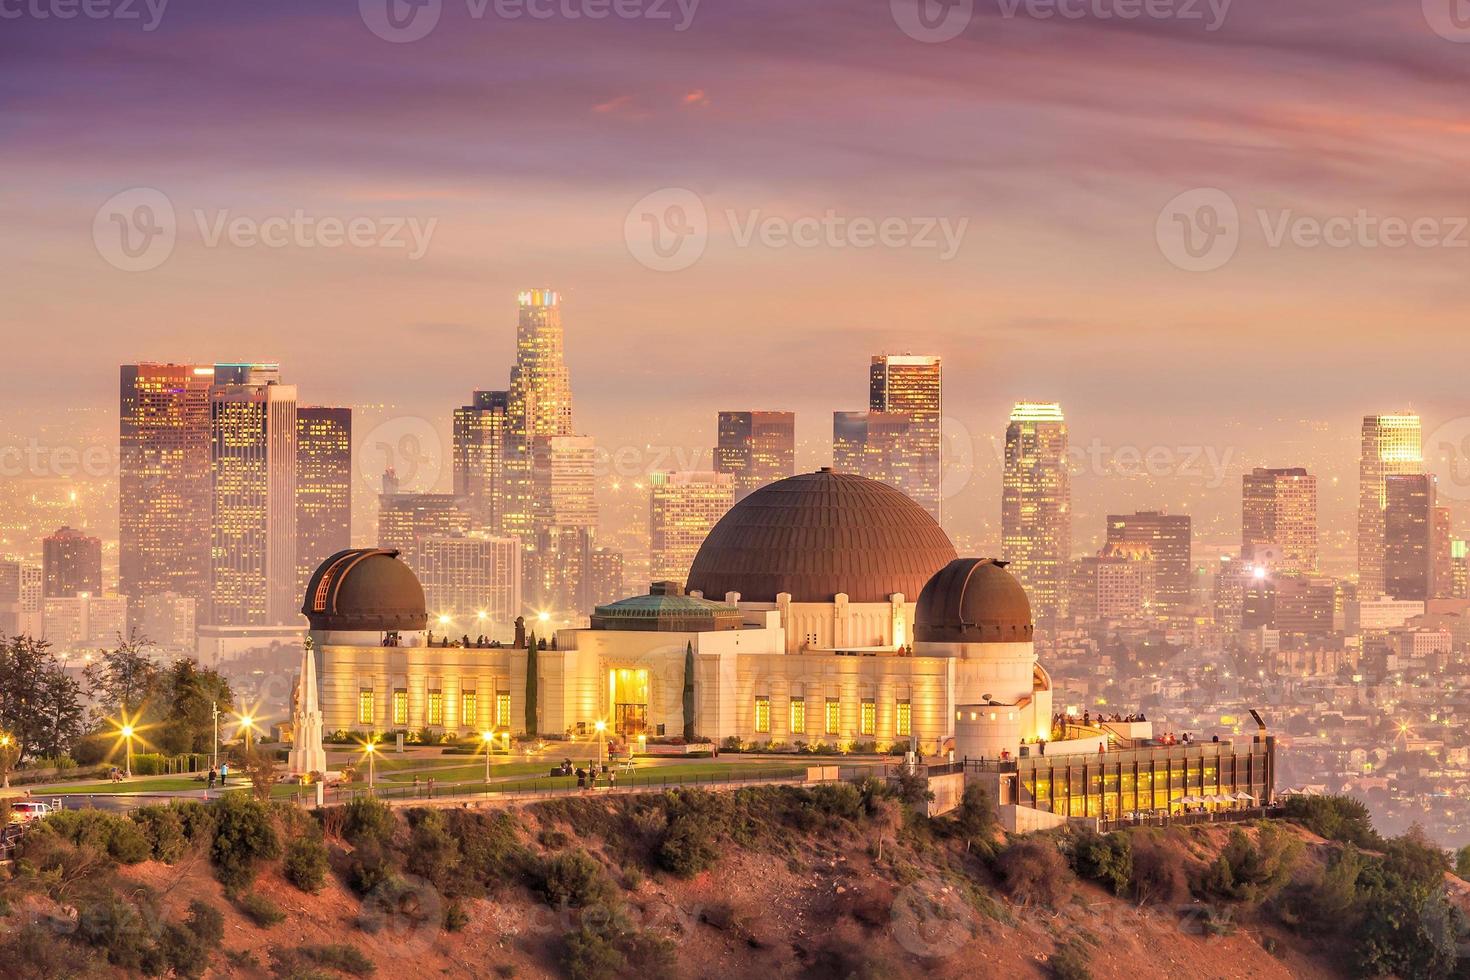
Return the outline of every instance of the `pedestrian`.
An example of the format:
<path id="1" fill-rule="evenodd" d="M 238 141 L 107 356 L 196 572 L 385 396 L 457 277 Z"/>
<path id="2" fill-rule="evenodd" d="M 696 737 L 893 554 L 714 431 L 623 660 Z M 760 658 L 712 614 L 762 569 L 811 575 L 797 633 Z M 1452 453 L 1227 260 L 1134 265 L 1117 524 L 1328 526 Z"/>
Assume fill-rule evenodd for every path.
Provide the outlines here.
<path id="1" fill-rule="evenodd" d="M 585 789 L 586 785 L 586 772 L 583 768 L 579 767 L 576 769 L 577 785 L 578 789 Z"/>
<path id="2" fill-rule="evenodd" d="M 218 776 L 217 771 L 212 767 L 208 774 L 207 784 L 210 790 L 214 789 Z"/>
<path id="3" fill-rule="evenodd" d="M 615 786 L 615 770 L 608 770 L 608 787 L 611 791 Z"/>
<path id="4" fill-rule="evenodd" d="M 220 785 L 222 789 L 226 785 L 228 777 L 229 767 L 227 762 L 221 764 L 220 771 Z"/>
<path id="5" fill-rule="evenodd" d="M 435 781 L 434 777 L 427 777 L 427 794 L 429 799 L 433 799 Z"/>
<path id="6" fill-rule="evenodd" d="M 420 792 L 420 777 L 415 773 L 413 780 L 413 792 L 416 798 Z"/>

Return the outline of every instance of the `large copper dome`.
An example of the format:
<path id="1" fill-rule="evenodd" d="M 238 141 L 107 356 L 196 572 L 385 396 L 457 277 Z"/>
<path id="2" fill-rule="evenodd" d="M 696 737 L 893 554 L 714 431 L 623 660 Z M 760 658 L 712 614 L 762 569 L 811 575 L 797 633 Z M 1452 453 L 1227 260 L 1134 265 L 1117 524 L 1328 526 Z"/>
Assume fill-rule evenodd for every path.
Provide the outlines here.
<path id="1" fill-rule="evenodd" d="M 321 564 L 309 581 L 302 610 L 314 630 L 379 632 L 424 630 L 427 624 L 426 599 L 421 583 L 411 569 L 400 559 L 398 550 L 350 549 L 335 554 Z"/>
<path id="2" fill-rule="evenodd" d="M 823 471 L 795 476 L 761 488 L 733 506 L 708 534 L 689 571 L 687 589 L 700 591 L 709 599 L 722 600 L 728 592 L 738 592 L 744 602 L 774 602 L 778 593 L 789 593 L 795 602 L 831 602 L 837 593 L 846 593 L 852 602 L 885 602 L 896 592 L 913 601 L 931 576 L 957 555 L 952 544 L 933 517 L 920 505 L 895 488 L 862 476 Z"/>
<path id="3" fill-rule="evenodd" d="M 921 591 L 915 611 L 914 637 L 917 642 L 960 643 L 1012 642 L 1032 642 L 1033 624 L 1028 597 L 1023 586 L 1006 568 L 1007 562 L 991 559 L 957 558 L 937 572 Z"/>

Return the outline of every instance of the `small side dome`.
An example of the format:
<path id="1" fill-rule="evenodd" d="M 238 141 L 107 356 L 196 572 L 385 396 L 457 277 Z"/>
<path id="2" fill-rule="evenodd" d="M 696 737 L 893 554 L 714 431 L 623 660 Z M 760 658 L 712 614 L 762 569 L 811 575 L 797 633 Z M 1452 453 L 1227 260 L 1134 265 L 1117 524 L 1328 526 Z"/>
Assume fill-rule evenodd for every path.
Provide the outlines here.
<path id="1" fill-rule="evenodd" d="M 1032 642 L 1033 624 L 1029 602 L 1024 587 L 1005 567 L 1007 562 L 992 559 L 958 558 L 933 575 L 921 592 L 916 606 L 914 636 L 916 642 L 961 643 Z"/>
<path id="2" fill-rule="evenodd" d="M 424 630 L 427 625 L 426 597 L 421 584 L 411 569 L 401 561 L 397 550 L 369 549 L 350 549 L 335 554 L 320 565 L 309 581 L 302 610 L 313 630 L 371 632 Z"/>

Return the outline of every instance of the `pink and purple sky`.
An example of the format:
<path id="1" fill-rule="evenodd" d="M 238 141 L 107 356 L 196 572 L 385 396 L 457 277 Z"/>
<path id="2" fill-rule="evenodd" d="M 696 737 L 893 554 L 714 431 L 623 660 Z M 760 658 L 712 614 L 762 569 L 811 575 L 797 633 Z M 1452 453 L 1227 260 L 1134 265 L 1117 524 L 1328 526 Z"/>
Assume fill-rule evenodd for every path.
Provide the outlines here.
<path id="1" fill-rule="evenodd" d="M 513 350 L 516 291 L 545 284 L 562 292 L 579 426 L 606 444 L 708 445 L 718 408 L 796 409 L 808 465 L 820 465 L 832 410 L 863 407 L 868 355 L 888 349 L 945 356 L 947 412 L 986 455 L 1017 398 L 1062 401 L 1077 444 L 1233 448 L 1247 464 L 1292 465 L 1331 455 L 1349 478 L 1361 415 L 1410 407 L 1424 414 L 1426 434 L 1468 413 L 1466 304 L 1470 294 L 1470 108 L 1470 31 L 1448 18 L 1454 0 L 1241 0 L 1213 10 L 1205 0 L 978 0 L 957 38 L 929 44 L 900 30 L 907 1 L 794 3 L 559 0 L 536 18 L 509 2 L 391 0 L 401 18 L 439 17 L 424 38 L 398 43 L 380 38 L 385 0 L 186 0 L 95 3 L 108 16 L 60 18 L 69 0 L 0 0 L 0 318 L 7 368 L 0 413 L 12 432 L 64 405 L 113 406 L 118 363 L 137 360 L 278 359 L 309 402 L 392 405 L 442 424 L 473 387 L 503 387 Z M 291 240 L 279 247 L 209 237 L 224 222 L 300 213 L 320 220 L 435 223 L 425 252 Z M 819 219 L 830 212 L 843 220 L 966 223 L 956 251 L 844 240 L 807 247 L 741 238 L 749 221 Z M 1222 190 L 1239 214 L 1235 254 L 1212 272 L 1181 269 L 1158 237 L 1168 202 L 1200 187 Z M 129 272 L 107 261 L 105 202 L 136 187 L 159 191 L 176 214 L 176 244 L 157 268 Z M 640 260 L 634 204 L 673 187 L 689 190 L 707 213 L 703 253 L 685 269 L 660 271 Z M 988 471 L 954 500 L 955 530 L 981 533 L 998 508 L 999 484 Z M 1312 244 L 1312 225 L 1360 216 L 1344 245 Z M 1416 242 L 1388 244 L 1383 221 L 1420 225 Z M 1097 500 L 1079 501 L 1079 517 L 1118 504 L 1098 480 Z M 1212 491 L 1225 512 L 1238 505 L 1238 481 Z M 927 5 L 934 18 L 965 12 Z"/>

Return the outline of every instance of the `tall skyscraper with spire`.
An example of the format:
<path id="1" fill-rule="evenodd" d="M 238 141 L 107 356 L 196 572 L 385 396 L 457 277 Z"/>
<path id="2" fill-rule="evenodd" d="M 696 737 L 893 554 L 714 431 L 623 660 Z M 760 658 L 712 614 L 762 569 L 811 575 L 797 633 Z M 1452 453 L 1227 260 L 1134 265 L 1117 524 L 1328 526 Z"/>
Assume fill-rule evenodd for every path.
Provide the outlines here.
<path id="1" fill-rule="evenodd" d="M 1388 504 L 1387 478 L 1396 475 L 1415 475 L 1423 472 L 1422 439 L 1420 417 L 1411 413 L 1366 416 L 1363 420 L 1360 463 L 1360 491 L 1358 517 L 1358 588 L 1360 598 L 1376 598 L 1384 595 L 1385 510 Z"/>
<path id="2" fill-rule="evenodd" d="M 1013 562 L 1013 570 L 1029 594 L 1039 621 L 1066 615 L 1065 600 L 1071 553 L 1071 524 L 1070 477 L 1068 469 L 1068 429 L 1059 404 L 1023 402 L 1015 405 L 1006 431 L 1002 506 L 1002 533 L 1003 557 Z"/>

